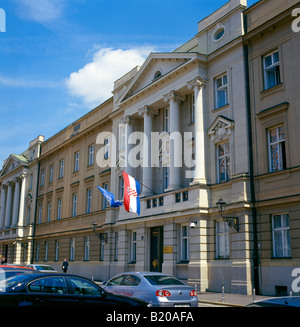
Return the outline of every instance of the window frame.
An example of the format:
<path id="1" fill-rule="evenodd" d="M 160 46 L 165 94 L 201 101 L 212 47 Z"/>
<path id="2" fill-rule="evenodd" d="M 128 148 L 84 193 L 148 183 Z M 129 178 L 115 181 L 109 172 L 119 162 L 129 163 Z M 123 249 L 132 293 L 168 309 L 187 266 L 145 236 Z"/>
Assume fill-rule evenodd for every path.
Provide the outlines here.
<path id="1" fill-rule="evenodd" d="M 272 250 L 273 258 L 290 258 L 291 256 L 291 251 L 292 249 L 291 244 L 290 227 L 290 223 L 289 214 L 287 213 L 278 213 L 276 214 L 272 214 L 271 218 L 272 222 Z M 276 244 L 276 240 L 278 240 L 275 235 L 276 232 L 280 232 L 282 245 L 287 245 L 290 247 L 288 248 L 282 248 L 282 255 L 281 255 L 277 253 L 278 249 L 278 245 Z M 280 227 L 275 227 L 275 223 L 274 223 L 276 215 L 277 216 L 279 216 L 281 225 Z M 287 219 L 288 225 L 284 226 L 284 222 L 283 219 L 285 215 Z"/>
<path id="2" fill-rule="evenodd" d="M 268 149 L 269 167 L 269 171 L 270 173 L 274 172 L 281 171 L 287 168 L 286 144 L 286 135 L 283 123 L 279 125 L 268 128 L 267 132 L 268 144 Z M 274 166 L 275 162 L 273 162 L 272 150 L 272 146 L 276 146 L 274 145 L 278 146 L 278 168 L 274 170 Z M 274 142 L 271 141 L 271 131 L 274 131 L 272 130 L 276 130 L 276 141 Z M 284 136 L 283 140 L 279 138 L 280 133 L 278 128 L 282 128 Z"/>
<path id="3" fill-rule="evenodd" d="M 80 151 L 76 151 L 74 154 L 74 172 L 75 172 L 79 171 L 80 165 Z"/>
<path id="4" fill-rule="evenodd" d="M 224 142 L 216 144 L 217 165 L 217 177 L 218 183 L 222 183 L 230 181 L 231 177 L 231 145 L 229 140 L 224 141 Z M 222 174 L 221 171 L 221 164 L 220 162 L 223 158 L 225 161 L 225 180 L 221 179 Z M 224 145 L 224 154 L 220 156 L 219 147 L 223 145 Z M 226 153 L 226 144 L 228 144 L 229 153 Z M 229 165 L 227 160 L 229 157 Z M 229 170 L 228 172 L 228 168 L 229 166 Z"/>
<path id="5" fill-rule="evenodd" d="M 189 262 L 190 258 L 190 245 L 189 226 L 186 224 L 182 225 L 180 225 L 179 238 L 180 236 L 180 259 L 179 257 L 180 262 Z"/>
<path id="6" fill-rule="evenodd" d="M 267 90 L 271 88 L 281 84 L 280 64 L 280 61 L 279 50 L 277 49 L 271 52 L 270 52 L 262 57 L 263 76 L 263 80 L 264 90 Z M 275 83 L 271 85 L 270 83 L 267 75 L 268 71 L 273 71 L 271 70 L 278 66 L 278 69 L 274 72 L 278 74 L 277 79 L 276 76 L 273 82 Z M 271 65 L 267 66 L 266 65 L 266 60 L 265 60 L 267 57 L 271 57 Z M 274 58 L 274 54 L 277 53 L 278 55 L 278 61 L 275 61 Z"/>
<path id="7" fill-rule="evenodd" d="M 228 77 L 227 73 L 225 73 L 219 76 L 214 79 L 214 84 L 215 102 L 215 109 L 216 109 L 220 108 L 229 104 L 228 97 Z M 224 103 L 220 101 L 220 99 L 218 95 L 221 93 L 219 92 L 224 92 L 225 96 L 225 98 Z M 221 80 L 221 84 L 222 85 L 218 86 L 218 81 Z M 224 83 L 224 80 L 226 76 L 226 83 Z"/>
<path id="8" fill-rule="evenodd" d="M 88 147 L 88 166 L 92 166 L 94 163 L 94 144 L 90 144 Z"/>
<path id="9" fill-rule="evenodd" d="M 216 221 L 216 258 L 219 259 L 229 259 L 230 257 L 230 233 L 228 224 L 224 221 Z"/>

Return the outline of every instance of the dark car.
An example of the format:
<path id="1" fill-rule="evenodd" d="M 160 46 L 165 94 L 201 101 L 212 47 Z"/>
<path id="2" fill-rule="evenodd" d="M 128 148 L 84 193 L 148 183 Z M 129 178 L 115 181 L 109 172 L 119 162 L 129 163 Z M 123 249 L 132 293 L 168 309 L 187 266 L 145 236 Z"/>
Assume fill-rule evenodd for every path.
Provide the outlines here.
<path id="1" fill-rule="evenodd" d="M 34 269 L 27 267 L 19 265 L 0 265 L 0 281 L 17 275 L 30 273 L 34 273 L 36 272 Z"/>
<path id="2" fill-rule="evenodd" d="M 30 274 L 25 274 L 16 276 L 0 281 L 0 307 L 60 307 L 70 307 L 74 308 L 79 307 L 89 307 L 93 306 L 100 307 L 147 307 L 148 303 L 141 300 L 130 297 L 114 295 L 106 291 L 99 286 L 88 279 L 76 275 L 56 273 L 34 273 Z"/>
<path id="3" fill-rule="evenodd" d="M 257 301 L 246 306 L 249 307 L 300 307 L 300 296 L 287 296 L 283 297 L 279 297 L 269 298 Z"/>

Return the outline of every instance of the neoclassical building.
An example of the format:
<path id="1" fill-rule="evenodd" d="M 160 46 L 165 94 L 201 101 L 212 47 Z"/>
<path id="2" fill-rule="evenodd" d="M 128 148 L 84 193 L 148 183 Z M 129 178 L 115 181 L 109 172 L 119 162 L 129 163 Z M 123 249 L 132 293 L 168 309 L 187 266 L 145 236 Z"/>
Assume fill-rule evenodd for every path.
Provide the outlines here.
<path id="1" fill-rule="evenodd" d="M 134 68 L 115 82 L 112 88 L 112 97 L 46 141 L 40 137 L 31 143 L 27 153 L 20 156 L 10 156 L 1 172 L 0 214 L 2 255 L 6 255 L 10 261 L 48 263 L 60 270 L 64 257 L 70 262 L 69 272 L 81 274 L 94 279 L 105 280 L 119 272 L 145 270 L 169 273 L 195 286 L 198 291 L 221 291 L 224 285 L 225 292 L 248 294 L 253 292 L 271 295 L 293 293 L 293 269 L 299 265 L 299 158 L 297 124 L 299 117 L 297 102 L 299 35 L 290 28 L 293 21 L 292 10 L 300 6 L 296 0 L 284 2 L 262 0 L 247 8 L 246 0 L 232 0 L 198 23 L 197 35 L 171 53 L 151 53 L 142 66 Z M 112 192 L 117 200 L 123 200 L 124 192 L 123 170 L 141 183 L 140 215 L 125 211 L 123 206 L 112 208 L 99 191 L 98 186 Z M 30 157 L 30 150 L 36 149 L 36 157 Z M 27 211 L 27 218 L 21 213 Z"/>
<path id="2" fill-rule="evenodd" d="M 1 204 L 0 211 L 0 254 L 6 258 L 7 262 L 12 263 L 19 263 L 29 262 L 33 252 L 34 223 L 36 200 L 36 188 L 38 177 L 38 159 L 40 155 L 40 148 L 41 144 L 44 140 L 44 136 L 39 136 L 30 143 L 28 149 L 20 155 L 12 154 L 7 158 L 0 173 L 0 184 L 1 188 L 0 199 Z"/>
<path id="3" fill-rule="evenodd" d="M 300 160 L 298 124 L 300 119 L 299 100 L 300 67 L 299 63 L 300 45 L 300 33 L 293 31 L 292 26 L 295 19 L 294 10 L 300 7 L 300 1 L 261 1 L 244 11 L 247 32 L 244 37 L 246 52 L 246 58 L 249 69 L 249 105 L 251 112 L 253 148 L 253 173 L 255 185 L 254 212 L 257 222 L 257 252 L 259 261 L 258 270 L 261 290 L 262 294 L 283 295 L 294 294 L 299 295 L 299 289 L 292 286 L 297 276 L 294 271 L 300 264 L 299 240 L 300 194 Z"/>

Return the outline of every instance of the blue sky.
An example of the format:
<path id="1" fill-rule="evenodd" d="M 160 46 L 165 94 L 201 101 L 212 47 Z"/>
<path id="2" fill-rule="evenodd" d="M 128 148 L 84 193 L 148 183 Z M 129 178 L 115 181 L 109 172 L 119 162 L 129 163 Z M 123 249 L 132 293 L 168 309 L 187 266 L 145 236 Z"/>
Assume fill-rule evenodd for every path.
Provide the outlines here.
<path id="1" fill-rule="evenodd" d="M 135 66 L 142 64 L 150 52 L 159 52 L 172 51 L 193 37 L 197 32 L 197 23 L 202 19 L 226 3 L 227 0 L 103 0 L 0 0 L 0 8 L 5 9 L 6 21 L 6 32 L 0 33 L 0 170 L 4 161 L 11 153 L 18 154 L 24 151 L 35 137 L 42 134 L 47 139 L 110 97 L 114 81 Z M 248 0 L 248 6 L 256 1 Z"/>

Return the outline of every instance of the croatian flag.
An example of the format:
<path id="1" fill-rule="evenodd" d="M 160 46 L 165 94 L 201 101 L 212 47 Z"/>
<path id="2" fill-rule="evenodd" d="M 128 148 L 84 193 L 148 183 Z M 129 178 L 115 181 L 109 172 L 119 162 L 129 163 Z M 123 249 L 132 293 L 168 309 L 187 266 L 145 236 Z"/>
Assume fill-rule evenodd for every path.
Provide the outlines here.
<path id="1" fill-rule="evenodd" d="M 130 212 L 137 213 L 140 215 L 140 202 L 139 197 L 140 187 L 140 183 L 131 176 L 124 172 L 121 173 L 123 173 L 124 183 L 124 204 L 125 210 Z"/>

